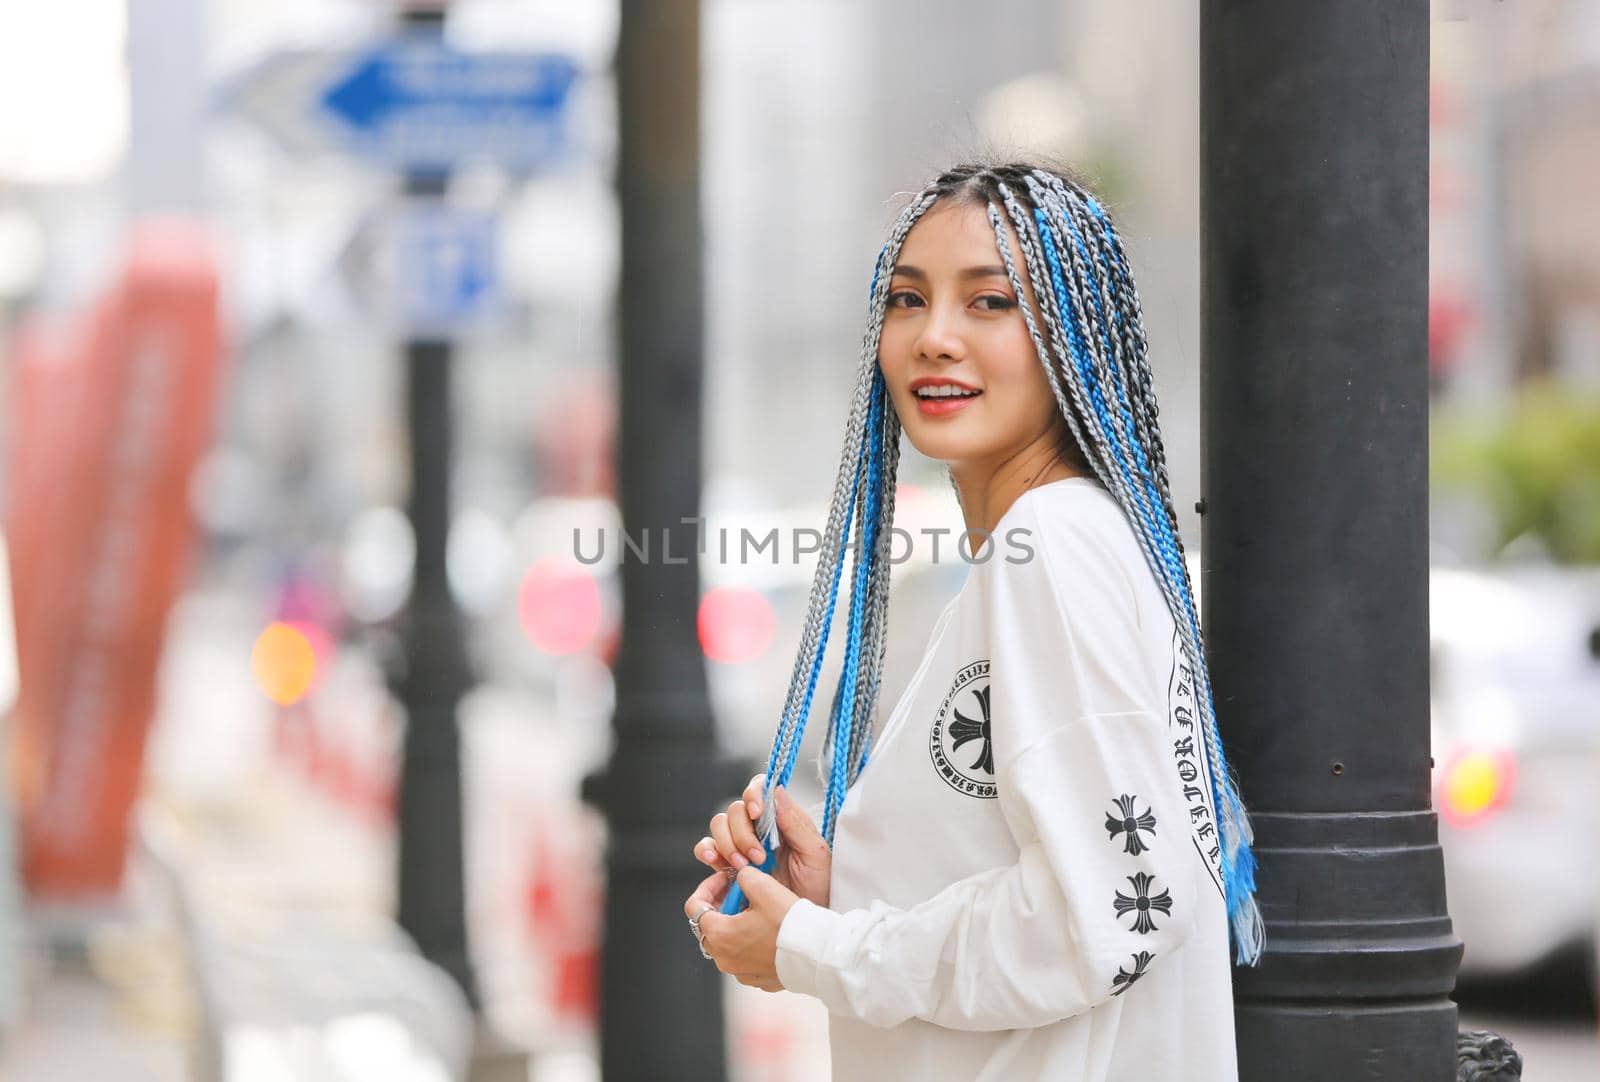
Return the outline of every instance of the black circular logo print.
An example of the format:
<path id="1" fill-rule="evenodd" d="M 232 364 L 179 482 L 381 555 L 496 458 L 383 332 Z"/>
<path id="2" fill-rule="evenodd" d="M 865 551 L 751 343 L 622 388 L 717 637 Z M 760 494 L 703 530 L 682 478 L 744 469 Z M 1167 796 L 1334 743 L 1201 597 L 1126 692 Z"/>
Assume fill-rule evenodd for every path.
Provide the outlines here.
<path id="1" fill-rule="evenodd" d="M 989 660 L 972 662 L 958 671 L 933 720 L 929 738 L 929 748 L 934 767 L 940 777 L 956 791 L 975 798 L 992 799 L 996 797 L 993 748 L 991 734 Z"/>

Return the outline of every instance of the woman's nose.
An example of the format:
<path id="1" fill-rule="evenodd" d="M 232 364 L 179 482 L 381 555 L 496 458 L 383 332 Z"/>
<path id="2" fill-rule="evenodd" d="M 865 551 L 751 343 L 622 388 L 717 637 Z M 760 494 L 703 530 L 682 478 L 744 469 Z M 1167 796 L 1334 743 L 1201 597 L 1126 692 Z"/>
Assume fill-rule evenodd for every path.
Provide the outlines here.
<path id="1" fill-rule="evenodd" d="M 915 342 L 916 353 L 919 358 L 933 360 L 941 358 L 955 360 L 964 357 L 964 344 L 958 330 L 954 316 L 937 308 L 930 308 Z"/>

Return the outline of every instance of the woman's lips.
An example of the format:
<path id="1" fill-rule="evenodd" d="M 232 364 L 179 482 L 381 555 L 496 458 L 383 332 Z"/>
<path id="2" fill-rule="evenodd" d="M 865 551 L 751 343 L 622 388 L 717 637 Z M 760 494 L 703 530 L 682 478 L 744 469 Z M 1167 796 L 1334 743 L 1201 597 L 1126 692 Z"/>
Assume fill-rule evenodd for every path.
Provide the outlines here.
<path id="1" fill-rule="evenodd" d="M 947 416 L 958 412 L 976 400 L 982 394 L 979 393 L 963 397 L 917 398 L 918 411 L 924 416 Z"/>

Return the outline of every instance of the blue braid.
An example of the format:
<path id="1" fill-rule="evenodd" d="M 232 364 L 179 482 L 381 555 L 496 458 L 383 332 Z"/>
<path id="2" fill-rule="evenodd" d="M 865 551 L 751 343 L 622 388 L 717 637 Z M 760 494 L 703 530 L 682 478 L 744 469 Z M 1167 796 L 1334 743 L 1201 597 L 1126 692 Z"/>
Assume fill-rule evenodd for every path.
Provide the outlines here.
<path id="1" fill-rule="evenodd" d="M 1035 217 L 1058 308 L 1064 316 L 1063 321 L 1075 366 L 1090 396 L 1092 405 L 1111 446 L 1116 465 L 1123 480 L 1135 497 L 1140 518 L 1149 524 L 1149 510 L 1145 503 L 1146 493 L 1135 482 L 1122 447 L 1122 441 L 1111 421 L 1098 380 L 1093 371 L 1064 281 L 1060 261 L 1049 225 L 1042 211 L 1035 210 Z M 1164 558 L 1157 556 L 1158 571 L 1170 587 L 1171 568 Z"/>
<path id="2" fill-rule="evenodd" d="M 1137 501 L 1137 511 L 1147 530 L 1146 542 L 1156 550 L 1163 578 L 1184 606 L 1183 615 L 1198 639 L 1198 630 L 1188 590 L 1177 587 L 1185 581 L 1165 514 L 1154 516 L 1150 502 L 1160 504 L 1141 443 L 1135 436 L 1124 383 L 1113 367 L 1113 387 L 1119 398 L 1119 407 L 1137 463 L 1138 481 L 1123 449 L 1123 442 L 1111 420 L 1097 376 L 1088 360 L 1076 318 L 1063 319 L 1079 374 L 1088 391 L 1097 416 L 1111 446 L 1119 472 Z M 1035 215 L 1059 310 L 1070 317 L 1074 311 L 1068 300 L 1062 275 L 1061 264 L 1050 227 L 1042 211 L 1036 210 Z M 1097 291 L 1092 291 L 1096 309 L 1104 318 Z M 1079 251 L 1084 251 L 1078 237 Z M 1076 232 L 1069 218 L 1068 225 Z"/>
<path id="3" fill-rule="evenodd" d="M 1224 876 L 1230 917 L 1234 915 L 1248 896 L 1254 892 L 1256 861 L 1247 841 L 1241 837 L 1234 840 L 1236 850 L 1231 853 L 1223 847 Z M 1215 735 L 1218 725 L 1202 640 L 1198 632 L 1197 619 L 1185 572 L 1182 580 L 1186 585 L 1181 594 L 1200 654 L 1195 667 L 1203 693 L 1206 713 L 1203 721 Z M 1242 801 L 1230 781 L 1226 757 L 1220 737 L 1215 742 L 1216 761 L 1212 770 L 1213 796 L 1220 815 L 1225 805 L 1230 813 L 1242 810 Z M 1086 203 L 1111 242 L 1106 248 L 1114 260 L 1116 284 L 1126 285 L 1132 274 L 1117 247 L 1117 234 L 1107 215 L 1096 199 L 1087 196 Z M 1169 522 L 1163 520 L 1159 525 L 1169 551 L 1177 544 Z M 1117 389 L 1127 415 L 1128 400 L 1118 372 L 1116 376 Z M 1102 252 L 1100 263 L 1112 277 L 1111 261 Z M 1122 321 L 1121 309 L 1114 309 L 1119 325 Z M 1144 467 L 1142 448 L 1134 441 Z M 1175 554 L 1171 559 L 1181 567 Z"/>
<path id="4" fill-rule="evenodd" d="M 855 566 L 849 618 L 849 629 L 840 681 L 841 693 L 836 703 L 836 712 L 832 723 L 834 751 L 822 827 L 823 837 L 831 842 L 835 816 L 845 796 L 850 738 L 855 721 L 855 688 L 861 649 L 861 636 L 869 572 L 872 568 L 876 542 L 882 450 L 881 439 L 872 441 L 867 457 L 865 508 L 862 515 L 859 550 L 862 556 Z M 880 371 L 874 375 L 867 424 L 868 434 L 876 432 L 882 421 L 885 384 Z"/>
<path id="5" fill-rule="evenodd" d="M 832 583 L 825 614 L 819 632 L 819 646 L 812 664 L 804 697 L 796 714 L 785 718 L 780 723 L 780 731 L 793 726 L 795 734 L 780 770 L 777 758 L 781 742 L 775 742 L 769 755 L 767 792 L 777 785 L 786 785 L 790 779 L 809 715 L 811 704 L 819 678 L 835 610 L 846 547 L 841 545 L 840 554 L 833 567 Z M 747 905 L 742 890 L 736 881 L 730 887 L 719 911 L 730 916 L 738 913 Z M 771 837 L 762 838 L 768 855 L 760 869 L 770 875 L 776 868 L 777 859 Z M 852 477 L 852 490 L 858 490 L 866 448 L 864 443 L 857 455 Z M 846 506 L 843 522 L 843 535 L 848 538 L 856 501 L 852 500 Z"/>
<path id="6" fill-rule="evenodd" d="M 819 680 L 838 595 L 838 590 L 843 568 L 845 547 L 841 546 L 840 555 L 833 568 L 832 584 L 825 616 L 820 628 L 819 647 L 811 668 L 806 691 L 798 712 L 792 719 L 785 719 L 784 725 L 794 723 L 798 731 L 778 774 L 771 773 L 779 767 L 777 761 L 778 745 L 774 745 L 768 764 L 769 777 L 777 776 L 775 784 L 786 784 L 791 776 L 817 684 Z M 843 522 L 843 534 L 848 538 L 852 523 L 855 500 L 847 505 Z M 859 486 L 862 463 L 866 450 L 864 445 L 857 459 L 853 475 L 852 488 Z"/>
<path id="7" fill-rule="evenodd" d="M 1224 873 L 1230 917 L 1256 887 L 1256 858 L 1244 838 L 1234 839 L 1237 850 L 1234 855 L 1224 852 Z M 1211 780 L 1211 790 L 1221 812 L 1225 796 L 1230 810 L 1243 810 L 1243 803 L 1229 780 L 1229 770 L 1221 739 L 1216 740 L 1216 763 Z M 1131 278 L 1131 272 L 1117 245 L 1117 232 L 1099 203 L 1091 196 L 1085 200 L 1110 241 L 1107 250 L 1114 261 L 1116 282 L 1126 284 Z M 1195 639 L 1201 654 L 1195 667 L 1205 700 L 1205 724 L 1217 733 L 1216 704 L 1211 693 L 1211 675 L 1205 657 L 1205 644 L 1196 632 Z M 1187 588 L 1182 598 L 1190 612 L 1189 626 L 1195 625 L 1194 600 Z M 1117 321 L 1122 323 L 1122 311 L 1117 310 Z M 1102 254 L 1102 266 L 1106 266 L 1107 258 Z M 1187 570 L 1183 580 L 1187 585 Z"/>
<path id="8" fill-rule="evenodd" d="M 810 670 L 806 693 L 798 713 L 798 734 L 803 734 L 816 686 L 819 680 L 836 604 L 843 565 L 845 547 L 841 546 L 840 555 L 834 567 L 832 583 L 825 617 L 821 625 L 818 651 Z M 791 745 L 779 772 L 778 754 L 782 743 L 775 741 L 770 753 L 767 771 L 769 781 L 768 790 L 779 784 L 788 784 L 801 741 L 798 735 Z M 868 450 L 865 442 L 858 453 L 851 484 L 852 492 L 858 491 L 863 460 Z M 869 303 L 875 294 L 884 255 L 889 247 L 886 243 L 880 250 L 869 289 Z M 842 529 L 845 537 L 849 536 L 856 501 L 852 499 L 846 506 Z M 780 727 L 787 727 L 795 718 L 784 718 Z M 881 383 L 881 372 L 877 378 Z"/>
<path id="9" fill-rule="evenodd" d="M 1132 417 L 1131 406 L 1119 366 L 1109 366 L 1127 441 L 1135 460 L 1134 469 L 1142 485 L 1136 493 L 1144 497 L 1141 501 L 1142 518 L 1150 528 L 1175 586 L 1186 581 L 1176 549 L 1176 541 L 1165 515 L 1156 516 L 1152 507 L 1163 505 Z M 1099 315 L 1102 341 L 1108 357 L 1115 355 L 1106 329 L 1107 325 L 1099 290 L 1091 288 L 1090 292 L 1096 311 Z M 1087 267 L 1091 258 L 1080 233 L 1070 216 L 1064 216 L 1080 256 L 1084 260 L 1086 277 L 1090 277 Z M 1196 616 L 1188 589 L 1179 589 L 1176 594 L 1184 606 L 1186 619 L 1199 640 Z M 1102 404 L 1097 382 L 1093 392 L 1098 411 Z M 1124 479 L 1131 481 L 1128 470 L 1123 468 Z M 1053 242 L 1047 241 L 1049 252 L 1054 253 Z M 1120 456 L 1120 446 L 1113 440 Z M 1101 414 L 1102 424 L 1107 419 Z M 1089 285 L 1096 284 L 1091 277 Z"/>
<path id="10" fill-rule="evenodd" d="M 835 751 L 827 790 L 823 834 L 830 847 L 832 842 L 834 810 L 842 806 L 854 705 L 854 682 L 859 663 L 866 580 L 874 560 L 883 452 L 882 428 L 887 389 L 880 370 L 873 377 L 866 429 L 869 437 L 877 433 L 877 438 L 863 440 L 854 464 L 850 486 L 852 493 L 860 494 L 863 464 L 867 472 L 866 508 L 863 513 L 861 548 L 863 556 L 855 570 L 844 671 L 841 679 L 839 700 L 831 726 Z M 820 675 L 837 602 L 847 544 L 842 544 L 834 565 L 826 609 L 819 630 L 818 648 L 810 669 L 805 693 L 797 713 L 781 720 L 780 731 L 792 727 L 795 735 L 781 764 L 777 761 L 783 741 L 775 741 L 769 756 L 766 789 L 769 795 L 777 785 L 786 785 L 791 777 Z M 719 910 L 726 915 L 737 914 L 747 905 L 742 890 L 736 882 L 732 884 Z M 771 836 L 762 839 L 768 855 L 760 869 L 769 875 L 776 869 L 777 857 Z M 849 540 L 857 498 L 851 498 L 845 506 L 841 536 Z M 887 243 L 880 252 L 869 290 L 869 299 L 875 296 Z"/>
<path id="11" fill-rule="evenodd" d="M 1137 438 L 1126 387 L 1116 365 L 1110 365 L 1118 409 L 1136 465 L 1131 467 L 1107 409 L 1099 382 L 1085 355 L 1076 318 L 1064 320 L 1077 369 L 1088 391 L 1102 429 L 1108 438 L 1120 474 L 1137 499 L 1139 516 L 1147 531 L 1146 542 L 1158 550 L 1165 574 L 1201 654 L 1194 667 L 1206 702 L 1203 723 L 1215 734 L 1217 722 L 1195 607 L 1173 531 L 1165 513 L 1155 516 L 1150 505 L 1162 505 L 1141 441 Z M 1242 837 L 1227 840 L 1220 848 L 1228 916 L 1235 915 L 1254 891 L 1256 862 L 1247 842 Z M 1208 763 L 1213 800 L 1219 816 L 1218 829 L 1221 834 L 1223 811 L 1238 808 L 1243 804 L 1227 781 L 1227 765 L 1220 739 L 1215 741 L 1215 763 Z M 1037 208 L 1034 212 L 1059 309 L 1064 315 L 1072 313 L 1062 278 L 1061 264 L 1047 219 Z M 1095 285 L 1088 268 L 1092 260 L 1081 235 L 1070 215 L 1062 214 L 1085 268 L 1090 287 Z M 1101 337 L 1108 357 L 1113 355 L 1106 329 L 1108 325 L 1098 289 L 1089 289 L 1100 324 Z M 1092 208 L 1098 220 L 1109 227 L 1097 203 Z M 1121 311 L 1114 311 L 1120 323 Z"/>
<path id="12" fill-rule="evenodd" d="M 881 408 L 876 424 L 869 418 L 867 429 L 875 457 L 875 466 L 881 471 L 883 456 L 887 449 L 888 432 L 877 430 L 885 421 Z M 865 736 L 855 772 L 857 776 L 869 761 L 874 735 L 869 726 Z M 890 246 L 886 243 L 880 250 L 869 288 L 869 305 L 875 295 L 884 256 Z M 875 505 L 880 504 L 885 481 L 879 480 L 875 485 L 869 471 L 869 482 Z M 876 373 L 873 393 L 877 405 L 877 396 L 887 391 L 880 368 Z M 872 516 L 874 539 L 877 531 L 877 513 Z M 831 829 L 825 827 L 824 837 L 831 842 L 832 836 Z M 874 560 L 873 575 L 881 573 Z M 894 482 L 891 477 L 887 483 Z"/>

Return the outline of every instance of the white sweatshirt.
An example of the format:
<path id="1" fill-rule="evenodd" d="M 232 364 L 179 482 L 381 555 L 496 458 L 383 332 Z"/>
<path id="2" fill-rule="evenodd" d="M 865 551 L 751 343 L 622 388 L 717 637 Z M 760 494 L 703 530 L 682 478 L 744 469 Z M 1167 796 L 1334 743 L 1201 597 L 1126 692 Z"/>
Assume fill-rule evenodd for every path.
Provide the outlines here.
<path id="1" fill-rule="evenodd" d="M 833 1082 L 1014 1082 L 1043 1079 L 1077 1082 L 1237 1082 L 1229 948 L 1211 789 L 1202 752 L 1188 656 L 1131 527 L 1114 498 L 1092 478 L 1068 478 L 1027 491 L 1008 509 L 994 532 L 992 547 L 935 623 L 923 661 L 874 743 L 867 766 L 845 797 L 835 832 L 829 909 L 801 899 L 778 932 L 777 970 L 786 989 L 820 998 L 829 1010 Z"/>

